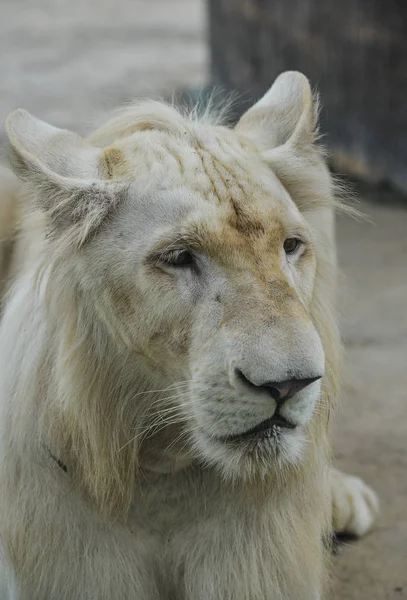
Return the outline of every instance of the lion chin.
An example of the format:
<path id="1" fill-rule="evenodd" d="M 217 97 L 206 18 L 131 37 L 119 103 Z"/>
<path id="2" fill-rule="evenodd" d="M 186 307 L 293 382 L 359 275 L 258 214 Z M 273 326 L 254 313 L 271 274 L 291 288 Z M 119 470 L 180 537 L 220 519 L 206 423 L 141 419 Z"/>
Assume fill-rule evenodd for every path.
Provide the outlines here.
<path id="1" fill-rule="evenodd" d="M 197 455 L 202 457 L 203 462 L 210 464 L 226 479 L 235 480 L 249 480 L 256 477 L 266 478 L 272 473 L 278 476 L 281 471 L 286 471 L 297 466 L 304 455 L 307 442 L 306 432 L 301 430 L 293 432 L 277 425 L 273 425 L 269 428 L 259 433 L 240 436 L 228 436 L 224 438 L 218 438 L 207 436 L 202 432 L 194 435 L 193 446 Z"/>
<path id="2" fill-rule="evenodd" d="M 378 510 L 376 496 L 362 481 L 330 468 L 330 424 L 340 388 L 341 347 L 334 307 L 336 280 L 334 212 L 339 205 L 318 139 L 318 109 L 308 81 L 301 73 L 287 72 L 279 76 L 269 91 L 231 128 L 219 123 L 209 109 L 201 119 L 158 102 L 139 102 L 120 111 L 88 138 L 48 125 L 19 108 L 11 113 L 6 122 L 12 168 L 21 181 L 13 179 L 0 198 L 4 227 L 0 250 L 0 283 L 7 288 L 0 327 L 0 532 L 4 591 L 0 597 L 15 600 L 265 600 L 316 600 L 323 597 L 328 578 L 328 557 L 332 527 L 362 536 L 372 525 Z"/>

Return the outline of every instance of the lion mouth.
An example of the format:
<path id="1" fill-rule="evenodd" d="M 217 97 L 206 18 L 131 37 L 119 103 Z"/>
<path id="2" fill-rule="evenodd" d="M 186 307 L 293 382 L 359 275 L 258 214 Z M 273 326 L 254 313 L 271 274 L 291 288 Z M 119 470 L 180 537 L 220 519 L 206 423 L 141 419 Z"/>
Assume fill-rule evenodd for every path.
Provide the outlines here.
<path id="1" fill-rule="evenodd" d="M 237 441 L 249 438 L 250 437 L 271 437 L 277 434 L 283 429 L 294 429 L 296 426 L 280 414 L 274 414 L 273 416 L 263 421 L 257 425 L 241 433 L 228 435 L 225 439 L 227 441 Z"/>

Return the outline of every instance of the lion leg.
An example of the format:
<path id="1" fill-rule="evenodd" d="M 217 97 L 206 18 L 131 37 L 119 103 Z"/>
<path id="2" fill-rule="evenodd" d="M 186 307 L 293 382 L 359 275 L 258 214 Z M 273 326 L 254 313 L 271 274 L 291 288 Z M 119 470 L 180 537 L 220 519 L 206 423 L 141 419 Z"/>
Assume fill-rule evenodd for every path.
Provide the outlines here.
<path id="1" fill-rule="evenodd" d="M 374 523 L 378 514 L 379 508 L 378 498 L 375 492 L 369 487 L 358 477 L 346 474 L 332 467 L 330 471 L 332 506 L 333 529 L 336 533 L 345 534 L 360 537 L 364 535 L 370 530 Z"/>

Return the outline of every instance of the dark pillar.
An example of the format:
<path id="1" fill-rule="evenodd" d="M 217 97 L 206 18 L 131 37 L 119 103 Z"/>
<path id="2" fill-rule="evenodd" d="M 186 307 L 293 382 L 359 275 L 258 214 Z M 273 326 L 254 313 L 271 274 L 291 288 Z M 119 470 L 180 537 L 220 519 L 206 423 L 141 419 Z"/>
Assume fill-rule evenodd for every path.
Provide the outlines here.
<path id="1" fill-rule="evenodd" d="M 299 70 L 305 73 L 320 92 L 323 104 L 322 119 L 322 131 L 328 134 L 325 140 L 332 153 L 332 164 L 339 170 L 373 182 L 388 182 L 407 193 L 407 2 L 403 0 L 209 0 L 209 15 L 211 58 L 211 70 L 213 83 L 242 92 L 245 96 L 258 97 L 269 87 L 275 77 L 284 70 Z"/>

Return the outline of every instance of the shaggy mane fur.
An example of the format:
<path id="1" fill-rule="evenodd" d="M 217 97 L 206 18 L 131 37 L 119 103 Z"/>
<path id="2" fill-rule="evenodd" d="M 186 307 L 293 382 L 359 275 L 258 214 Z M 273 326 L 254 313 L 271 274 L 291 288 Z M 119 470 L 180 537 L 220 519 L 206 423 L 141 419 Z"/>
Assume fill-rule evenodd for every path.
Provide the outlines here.
<path id="1" fill-rule="evenodd" d="M 178 424 L 170 419 L 174 393 L 185 399 L 185 383 L 150 367 L 151 358 L 147 342 L 144 346 L 146 367 L 139 368 L 140 353 L 131 350 L 131 333 L 113 314 L 110 297 L 98 295 L 80 279 L 82 264 L 101 235 L 105 233 L 128 196 L 129 184 L 114 173 L 121 155 L 114 144 L 140 133 L 170 134 L 169 143 L 204 144 L 207 126 L 216 126 L 220 139 L 231 131 L 219 124 L 225 115 L 208 111 L 200 118 L 195 110 L 186 115 L 166 104 L 148 101 L 122 109 L 78 147 L 78 153 L 96 147 L 104 154 L 106 180 L 100 181 L 101 162 L 86 180 L 68 180 L 59 163 L 43 169 L 33 154 L 20 149 L 11 132 L 11 142 L 30 207 L 23 224 L 27 255 L 24 268 L 11 290 L 0 332 L 0 382 L 3 392 L 0 409 L 0 530 L 6 555 L 15 575 L 16 596 L 22 600 L 113 600 L 288 600 L 316 600 L 322 597 L 328 557 L 321 539 L 329 535 L 331 514 L 328 471 L 330 462 L 329 417 L 338 397 L 342 349 L 332 300 L 337 276 L 332 214 L 339 204 L 320 147 L 315 145 L 317 114 L 310 95 L 304 105 L 310 121 L 290 142 L 268 149 L 266 138 L 243 143 L 257 144 L 272 169 L 313 229 L 316 239 L 317 270 L 310 308 L 311 318 L 322 341 L 326 362 L 323 390 L 307 432 L 308 438 L 304 459 L 292 466 L 250 478 L 243 484 L 220 476 L 209 463 L 205 466 L 184 450 L 185 438 L 181 438 L 181 451 L 169 470 L 145 469 L 152 449 L 143 447 L 149 434 L 177 454 Z M 243 140 L 266 108 L 259 106 L 243 117 L 236 130 Z M 124 315 L 129 305 L 124 289 L 111 287 Z M 172 439 L 160 439 L 162 422 L 175 427 Z M 152 407 L 164 407 L 158 421 L 152 417 Z M 99 277 L 98 254 L 94 251 L 95 277 Z M 66 465 L 66 472 L 52 460 L 50 454 Z M 260 129 L 266 134 L 264 115 Z"/>

